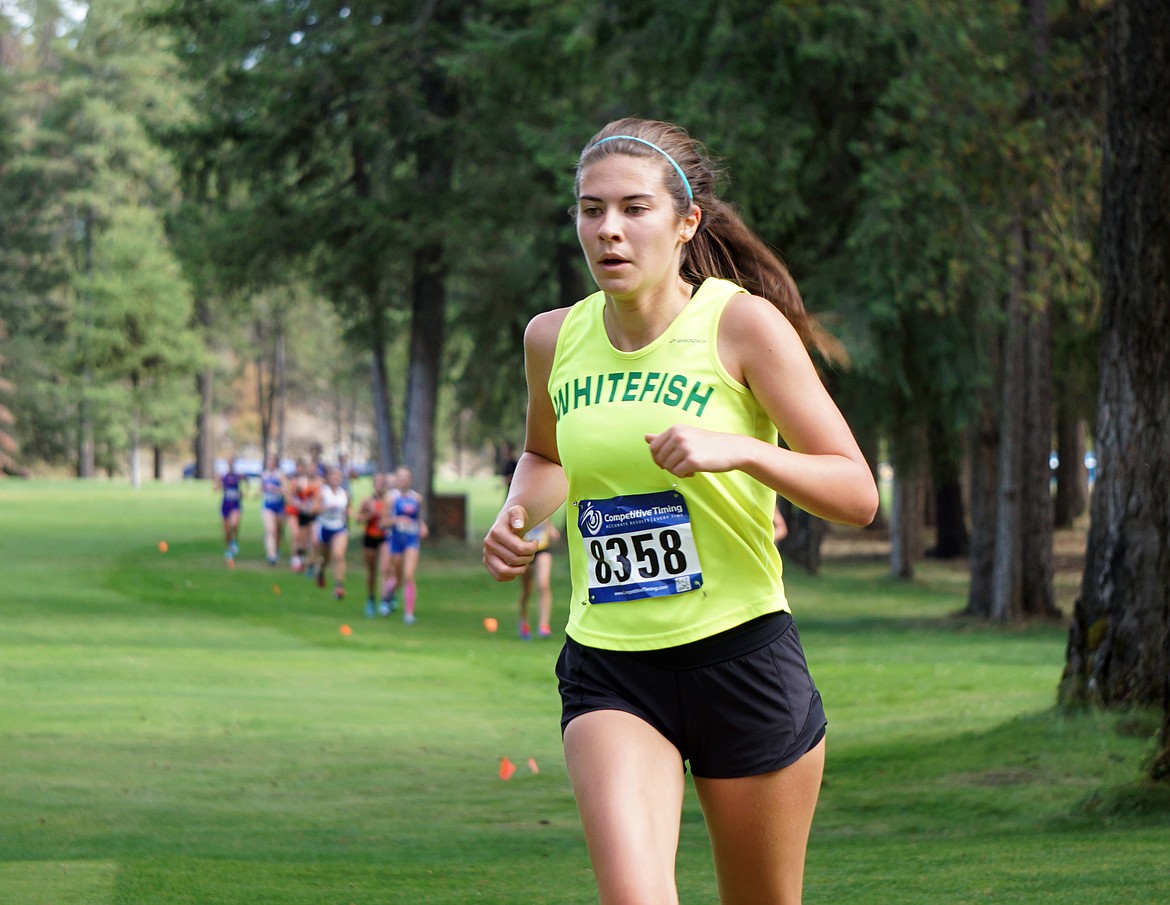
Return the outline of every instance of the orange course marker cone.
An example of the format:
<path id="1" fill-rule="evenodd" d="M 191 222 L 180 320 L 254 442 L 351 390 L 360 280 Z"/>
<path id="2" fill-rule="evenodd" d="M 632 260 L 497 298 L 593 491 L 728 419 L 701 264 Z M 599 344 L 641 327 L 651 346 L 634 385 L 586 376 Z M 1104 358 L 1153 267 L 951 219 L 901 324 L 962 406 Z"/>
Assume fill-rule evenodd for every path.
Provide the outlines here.
<path id="1" fill-rule="evenodd" d="M 161 553 L 166 553 L 169 548 L 168 544 L 165 540 L 158 543 L 158 548 Z"/>
<path id="2" fill-rule="evenodd" d="M 500 779 L 506 781 L 512 777 L 516 771 L 516 765 L 509 760 L 506 756 L 501 758 L 499 770 Z"/>
<path id="3" fill-rule="evenodd" d="M 495 633 L 498 629 L 498 620 L 493 617 L 486 617 L 483 621 L 485 629 L 490 633 Z"/>
<path id="4" fill-rule="evenodd" d="M 348 636 L 352 635 L 352 628 L 347 624 L 342 624 L 339 628 L 340 633 L 344 636 Z"/>

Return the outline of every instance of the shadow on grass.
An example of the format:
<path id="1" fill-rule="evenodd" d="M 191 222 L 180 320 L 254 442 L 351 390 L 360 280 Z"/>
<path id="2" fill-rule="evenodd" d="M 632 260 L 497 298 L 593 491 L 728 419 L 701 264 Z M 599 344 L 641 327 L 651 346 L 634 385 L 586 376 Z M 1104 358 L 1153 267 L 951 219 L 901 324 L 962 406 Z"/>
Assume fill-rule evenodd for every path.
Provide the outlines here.
<path id="1" fill-rule="evenodd" d="M 1154 785 L 1144 778 L 1144 769 L 1156 745 L 1156 714 L 1063 713 L 1055 709 L 1014 718 L 986 732 L 966 733 L 932 742 L 910 737 L 900 743 L 887 740 L 871 749 L 858 745 L 832 754 L 817 824 L 826 832 L 974 837 L 1024 831 L 1055 832 L 1090 831 L 1101 829 L 1170 827 L 1170 786 Z M 1148 732 L 1133 731 L 1138 722 L 1150 728 Z"/>

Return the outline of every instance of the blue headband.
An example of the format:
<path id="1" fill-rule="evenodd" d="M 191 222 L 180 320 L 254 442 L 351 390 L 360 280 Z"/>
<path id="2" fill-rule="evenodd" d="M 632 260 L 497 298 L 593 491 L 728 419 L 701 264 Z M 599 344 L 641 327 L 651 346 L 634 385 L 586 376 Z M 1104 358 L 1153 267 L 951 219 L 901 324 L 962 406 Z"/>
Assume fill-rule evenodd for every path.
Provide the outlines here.
<path id="1" fill-rule="evenodd" d="M 624 139 L 636 142 L 644 145 L 663 155 L 676 171 L 682 180 L 689 199 L 693 202 L 694 198 L 690 183 L 682 169 L 672 156 L 656 144 L 641 138 L 629 135 L 612 135 L 599 140 L 592 147 L 596 147 L 606 142 L 618 139 Z"/>

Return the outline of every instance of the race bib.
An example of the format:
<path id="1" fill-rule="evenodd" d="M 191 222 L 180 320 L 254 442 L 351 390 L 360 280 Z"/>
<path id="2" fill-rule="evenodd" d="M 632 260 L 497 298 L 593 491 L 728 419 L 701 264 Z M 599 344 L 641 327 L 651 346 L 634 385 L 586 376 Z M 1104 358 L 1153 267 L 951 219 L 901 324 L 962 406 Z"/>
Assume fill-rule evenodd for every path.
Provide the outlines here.
<path id="1" fill-rule="evenodd" d="M 675 595 L 702 587 L 702 575 L 686 501 L 680 493 L 672 490 L 594 500 L 581 500 L 578 505 L 578 523 L 588 563 L 590 603 L 609 603 Z"/>

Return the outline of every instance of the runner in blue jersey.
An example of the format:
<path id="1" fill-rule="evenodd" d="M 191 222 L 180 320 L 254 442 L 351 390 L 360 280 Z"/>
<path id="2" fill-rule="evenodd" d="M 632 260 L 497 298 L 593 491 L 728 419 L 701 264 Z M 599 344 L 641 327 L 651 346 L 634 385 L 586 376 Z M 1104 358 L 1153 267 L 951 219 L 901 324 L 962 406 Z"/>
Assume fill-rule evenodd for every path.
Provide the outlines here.
<path id="1" fill-rule="evenodd" d="M 392 604 L 398 587 L 403 588 L 404 622 L 409 625 L 415 622 L 416 585 L 415 576 L 420 554 L 420 541 L 428 535 L 428 528 L 422 517 L 422 495 L 412 488 L 412 472 L 407 466 L 397 468 L 397 488 L 390 492 L 387 507 L 385 526 L 390 555 L 390 573 L 383 587 L 383 598 Z"/>
<path id="2" fill-rule="evenodd" d="M 266 457 L 265 468 L 261 476 L 260 488 L 262 499 L 261 513 L 263 521 L 266 558 L 269 565 L 277 565 L 283 532 L 283 524 L 285 517 L 288 480 L 279 467 L 279 457 L 273 453 Z"/>

